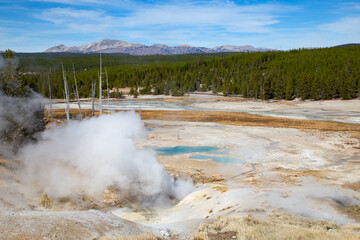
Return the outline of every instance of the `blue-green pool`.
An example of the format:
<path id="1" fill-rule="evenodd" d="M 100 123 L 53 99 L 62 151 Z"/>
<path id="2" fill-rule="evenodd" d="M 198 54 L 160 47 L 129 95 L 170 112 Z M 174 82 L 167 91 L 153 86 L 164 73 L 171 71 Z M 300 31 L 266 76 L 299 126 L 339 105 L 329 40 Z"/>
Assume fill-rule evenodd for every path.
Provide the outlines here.
<path id="1" fill-rule="evenodd" d="M 216 162 L 225 163 L 241 163 L 242 161 L 238 159 L 224 156 L 225 153 L 226 155 L 229 151 L 228 149 L 220 148 L 212 146 L 176 146 L 174 147 L 151 147 L 151 149 L 155 150 L 158 155 L 169 156 L 174 155 L 189 154 L 193 154 L 189 157 L 192 159 L 203 160 L 211 160 Z M 212 155 L 207 155 L 210 154 Z"/>
<path id="2" fill-rule="evenodd" d="M 221 154 L 226 154 L 228 150 L 220 148 L 211 146 L 176 146 L 174 147 L 152 147 L 157 153 L 159 155 L 164 155 L 166 156 L 183 154 L 194 153 L 202 153 Z"/>

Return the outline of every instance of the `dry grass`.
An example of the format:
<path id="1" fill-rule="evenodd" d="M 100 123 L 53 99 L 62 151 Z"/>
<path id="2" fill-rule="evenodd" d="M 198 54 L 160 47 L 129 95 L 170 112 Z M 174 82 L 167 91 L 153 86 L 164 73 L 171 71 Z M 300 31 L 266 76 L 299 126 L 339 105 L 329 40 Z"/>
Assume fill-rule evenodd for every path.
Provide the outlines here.
<path id="1" fill-rule="evenodd" d="M 206 183 L 223 184 L 223 183 L 225 179 L 220 175 L 221 176 L 209 175 L 205 174 L 201 169 L 190 169 L 184 168 L 180 169 L 170 166 L 166 164 L 163 164 L 163 165 L 165 169 L 170 175 L 175 176 L 183 176 L 191 178 L 193 182 L 195 185 L 199 183 L 205 184 Z"/>
<path id="2" fill-rule="evenodd" d="M 256 219 L 256 218 L 250 216 L 241 218 L 219 218 L 216 222 L 204 224 L 200 226 L 196 235 L 192 239 L 204 240 L 221 239 L 231 239 L 235 237 L 237 239 L 248 239 L 265 240 L 272 239 L 276 240 L 287 239 L 336 239 L 340 239 L 344 240 L 351 239 L 360 239 L 360 229 L 355 227 L 341 227 L 326 221 L 315 220 L 284 214 L 274 214 L 267 220 Z"/>
<path id="3" fill-rule="evenodd" d="M 158 111 L 144 110 L 141 114 L 142 120 L 154 119 L 159 120 L 180 121 L 203 122 L 214 122 L 222 124 L 250 126 L 277 127 L 285 128 L 308 129 L 315 129 L 323 131 L 351 131 L 354 137 L 360 137 L 360 124 L 342 123 L 330 121 L 308 120 L 291 119 L 256 115 L 247 113 L 227 112 L 197 111 Z"/>
<path id="4" fill-rule="evenodd" d="M 340 208 L 341 209 L 339 210 L 343 212 L 351 218 L 357 221 L 358 222 L 360 222 L 360 205 L 353 205 L 355 206 L 351 206 Z"/>
<path id="5" fill-rule="evenodd" d="M 191 238 L 191 240 L 208 240 L 208 237 L 206 232 L 197 232 L 199 233 L 195 233 Z"/>
<path id="6" fill-rule="evenodd" d="M 225 193 L 228 189 L 228 187 L 224 186 L 216 186 L 211 189 L 213 189 L 219 191 L 221 193 Z"/>
<path id="7" fill-rule="evenodd" d="M 170 103 L 182 103 L 184 102 L 184 98 L 182 97 L 177 97 L 175 98 L 167 98 L 162 100 L 162 101 Z"/>
<path id="8" fill-rule="evenodd" d="M 351 137 L 360 139 L 360 124 L 344 123 L 330 121 L 310 120 L 292 119 L 257 115 L 245 113 L 231 112 L 196 111 L 181 111 L 147 110 L 142 110 L 141 117 L 144 120 L 155 120 L 178 121 L 203 122 L 212 122 L 231 125 L 270 127 L 283 128 L 292 128 L 304 130 L 337 131 L 346 131 L 350 133 Z M 58 109 L 53 111 L 54 119 L 63 119 L 66 117 L 64 109 Z M 77 109 L 71 109 L 70 114 L 74 116 L 80 113 Z M 92 110 L 83 110 L 83 116 L 90 116 Z M 99 112 L 95 112 L 96 117 Z M 47 117 L 47 112 L 45 114 Z M 106 114 L 105 110 L 104 114 Z"/>
<path id="9" fill-rule="evenodd" d="M 58 120 L 65 119 L 66 117 L 66 113 L 64 109 L 54 109 L 53 112 L 53 118 Z M 87 116 L 91 116 L 91 109 L 82 109 L 82 113 L 83 117 Z M 80 114 L 78 113 L 80 113 L 78 109 L 70 109 L 70 116 L 75 116 Z M 45 118 L 46 120 L 50 120 L 50 118 L 48 116 L 48 110 L 45 110 Z M 95 111 L 95 115 L 98 115 L 98 111 Z M 105 113 L 106 115 L 106 111 L 105 109 Z"/>
<path id="10" fill-rule="evenodd" d="M 200 183 L 204 184 L 207 183 L 211 183 L 222 184 L 224 180 L 224 178 L 223 177 L 211 176 L 207 176 L 204 174 L 192 174 L 190 176 L 195 184 Z"/>
<path id="11" fill-rule="evenodd" d="M 39 203 L 42 207 L 49 208 L 52 206 L 52 200 L 44 193 L 43 193 L 40 198 L 39 201 Z"/>
<path id="12" fill-rule="evenodd" d="M 111 189 L 106 189 L 103 193 L 103 203 L 107 205 L 108 206 L 121 206 L 121 200 L 117 194 L 116 194 L 115 190 Z"/>
<path id="13" fill-rule="evenodd" d="M 136 235 L 126 235 L 115 237 L 103 237 L 99 239 L 101 240 L 159 240 L 163 239 L 163 238 L 155 236 L 154 234 L 150 233 L 142 233 L 144 234 Z"/>
<path id="14" fill-rule="evenodd" d="M 353 131 L 355 132 L 350 132 L 350 137 L 353 138 L 360 139 L 360 131 Z"/>

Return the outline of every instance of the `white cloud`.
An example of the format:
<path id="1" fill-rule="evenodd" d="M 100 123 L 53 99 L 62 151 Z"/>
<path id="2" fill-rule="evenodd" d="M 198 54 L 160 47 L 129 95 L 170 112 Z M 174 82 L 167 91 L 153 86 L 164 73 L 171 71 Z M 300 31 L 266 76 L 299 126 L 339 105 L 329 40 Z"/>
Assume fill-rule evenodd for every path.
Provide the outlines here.
<path id="1" fill-rule="evenodd" d="M 360 17 L 346 17 L 334 22 L 320 25 L 319 27 L 321 30 L 336 33 L 343 34 L 347 34 L 351 35 L 356 34 L 360 34 Z"/>
<path id="2" fill-rule="evenodd" d="M 278 17 L 273 13 L 278 11 L 278 7 L 274 5 L 264 5 L 242 6 L 232 4 L 228 4 L 216 2 L 207 4 L 198 5 L 191 3 L 156 5 L 147 8 L 139 9 L 128 16 L 122 19 L 125 25 L 129 27 L 144 27 L 157 29 L 170 28 L 190 28 L 202 31 L 219 31 L 240 32 L 257 33 L 270 32 L 269 26 L 279 22 Z"/>
<path id="3" fill-rule="evenodd" d="M 52 23 L 69 30 L 84 32 L 94 32 L 107 30 L 111 29 L 115 31 L 129 31 L 133 30 L 137 31 L 141 29 L 144 31 L 165 31 L 170 30 L 185 31 L 189 30 L 203 32 L 224 32 L 222 31 L 237 33 L 265 33 L 271 31 L 270 26 L 279 22 L 279 17 L 275 14 L 283 11 L 290 10 L 285 7 L 281 7 L 277 5 L 261 5 L 241 6 L 231 3 L 225 3 L 220 1 L 198 4 L 196 3 L 184 2 L 180 4 L 176 3 L 171 3 L 160 5 L 151 5 L 143 4 L 139 5 L 130 12 L 119 12 L 119 16 L 110 15 L 101 10 L 97 11 L 93 10 L 82 10 L 71 8 L 57 8 L 45 9 L 35 17 Z M 67 0 L 52 0 L 55 1 L 69 1 Z M 92 2 L 97 0 L 88 0 Z"/>
<path id="4" fill-rule="evenodd" d="M 58 33 L 82 33 L 101 32 L 108 28 L 112 21 L 116 21 L 112 17 L 105 14 L 104 11 L 80 10 L 69 8 L 50 8 L 52 9 L 47 9 L 34 17 L 57 25 L 57 29 L 62 31 Z"/>
<path id="5" fill-rule="evenodd" d="M 133 1 L 135 0 L 105 0 L 107 1 L 101 0 L 31 0 L 29 1 L 38 2 L 42 2 L 58 4 L 67 5 L 92 7 L 96 6 L 100 7 L 109 6 L 113 6 L 120 7 L 124 9 L 130 9 L 137 3 Z"/>
<path id="6" fill-rule="evenodd" d="M 84 23 L 83 22 L 100 20 L 100 19 L 104 17 L 105 19 L 109 17 L 104 15 L 104 13 L 99 11 L 85 10 L 80 10 L 69 8 L 50 8 L 52 9 L 47 9 L 43 11 L 40 15 L 36 16 L 40 19 L 48 21 L 57 24 L 61 24 L 69 22 L 77 22 L 80 24 Z"/>
<path id="7" fill-rule="evenodd" d="M 353 10 L 360 10 L 360 3 L 354 2 L 347 2 L 349 3 L 344 3 L 342 7 L 345 8 Z"/>
<path id="8" fill-rule="evenodd" d="M 103 2 L 104 1 L 98 0 L 32 0 L 30 1 L 39 2 L 43 2 L 56 3 L 65 4 L 74 5 L 91 4 L 99 4 Z"/>

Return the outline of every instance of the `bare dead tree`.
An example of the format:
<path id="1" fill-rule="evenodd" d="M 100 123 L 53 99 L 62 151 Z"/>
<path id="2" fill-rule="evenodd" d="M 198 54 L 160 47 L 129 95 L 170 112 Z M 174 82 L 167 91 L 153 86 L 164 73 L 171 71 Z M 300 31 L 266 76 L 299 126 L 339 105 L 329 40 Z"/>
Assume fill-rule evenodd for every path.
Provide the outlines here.
<path id="1" fill-rule="evenodd" d="M 93 78 L 92 81 L 92 95 L 91 93 L 92 101 L 92 111 L 91 115 L 92 114 L 91 116 L 93 117 L 94 115 L 95 101 L 95 87 L 96 83 L 95 85 Z"/>
<path id="2" fill-rule="evenodd" d="M 63 79 L 64 83 L 64 89 L 66 100 L 66 106 L 65 110 L 66 112 L 67 122 L 69 122 L 70 118 L 70 113 L 69 115 L 70 110 L 69 99 L 69 91 L 68 84 L 66 78 L 66 74 L 64 70 L 63 63 L 62 64 Z"/>
<path id="3" fill-rule="evenodd" d="M 51 118 L 51 123 L 53 120 L 53 115 L 52 106 L 52 102 L 51 98 L 52 100 L 51 89 L 51 84 L 50 73 L 48 73 L 48 79 L 49 87 L 49 91 L 50 107 L 50 115 L 49 115 Z"/>
<path id="4" fill-rule="evenodd" d="M 75 83 L 76 96 L 79 109 L 80 115 L 80 119 L 82 119 L 82 111 L 80 102 L 79 98 L 79 94 L 77 85 L 76 74 L 74 66 L 74 63 L 73 65 L 73 71 Z"/>
<path id="5" fill-rule="evenodd" d="M 110 104 L 109 99 L 110 95 L 109 91 L 108 76 L 107 70 L 105 67 L 106 72 L 105 70 L 106 74 L 106 78 L 107 88 L 107 95 L 108 109 L 108 113 L 110 113 Z"/>
<path id="6" fill-rule="evenodd" d="M 102 115 L 102 74 L 101 69 L 102 65 L 101 58 L 101 51 L 100 53 L 100 66 L 99 81 L 99 115 Z"/>

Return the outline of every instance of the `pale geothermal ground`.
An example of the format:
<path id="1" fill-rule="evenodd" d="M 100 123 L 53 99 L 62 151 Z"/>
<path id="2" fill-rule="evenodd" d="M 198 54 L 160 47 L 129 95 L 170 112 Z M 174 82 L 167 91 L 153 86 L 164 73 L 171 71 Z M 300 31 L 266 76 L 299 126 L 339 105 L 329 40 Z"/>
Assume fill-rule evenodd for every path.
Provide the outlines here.
<path id="1" fill-rule="evenodd" d="M 360 239 L 360 100 L 342 101 L 275 101 L 267 102 L 217 96 L 194 94 L 179 98 L 142 96 L 136 100 L 130 98 L 120 101 L 110 101 L 111 111 L 127 109 L 141 110 L 147 132 L 146 141 L 137 143 L 137 147 L 158 153 L 157 158 L 170 175 L 180 178 L 191 179 L 195 186 L 194 191 L 181 200 L 170 205 L 148 209 L 136 207 L 131 204 L 91 208 L 78 207 L 75 203 L 64 203 L 54 200 L 49 209 L 39 205 L 39 197 L 32 200 L 13 173 L 21 164 L 15 161 L 0 160 L 0 239 L 156 239 L 150 232 L 159 237 L 177 239 Z M 203 118 L 194 122 L 187 114 L 177 115 L 170 111 L 198 111 L 199 116 L 208 111 L 241 112 L 273 117 L 286 119 L 282 126 L 263 123 L 258 119 L 256 123 L 233 122 Z M 313 120 L 327 120 L 332 122 L 321 122 L 321 127 L 301 127 L 286 127 L 288 119 Z M 82 109 L 91 109 L 91 103 L 84 101 Z M 61 109 L 65 104 L 57 103 L 52 108 Z M 64 115 L 62 110 L 57 110 L 58 118 Z M 71 107 L 76 110 L 77 105 L 72 102 Z M 102 101 L 106 110 L 108 102 Z M 334 122 L 341 125 L 330 125 Z M 158 112 L 150 110 L 163 110 Z"/>

